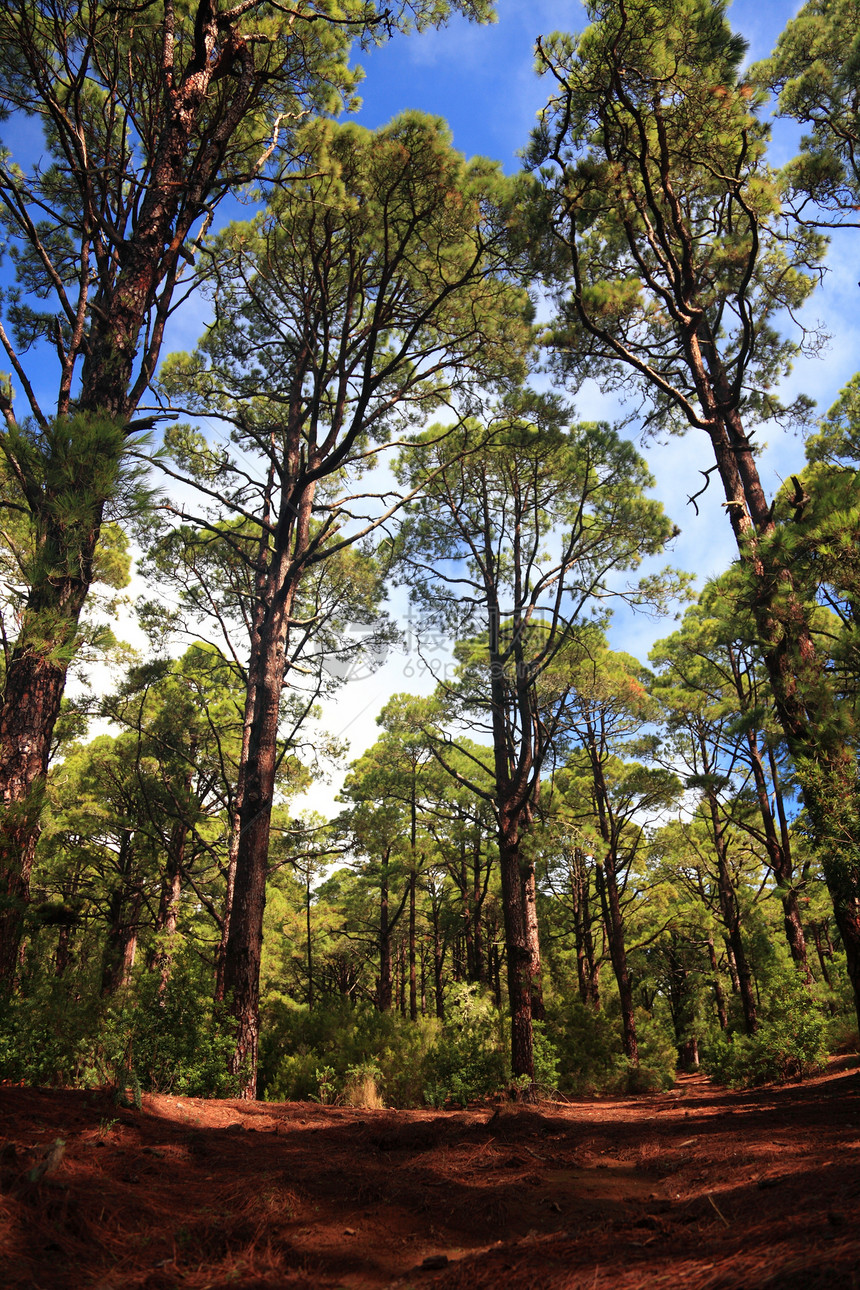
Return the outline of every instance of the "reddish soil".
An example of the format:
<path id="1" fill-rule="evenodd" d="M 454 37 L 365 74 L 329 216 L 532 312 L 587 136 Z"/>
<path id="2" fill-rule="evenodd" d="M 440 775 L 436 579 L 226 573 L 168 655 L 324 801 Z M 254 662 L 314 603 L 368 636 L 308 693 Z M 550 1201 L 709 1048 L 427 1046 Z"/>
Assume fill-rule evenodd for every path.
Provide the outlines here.
<path id="1" fill-rule="evenodd" d="M 704 1076 L 684 1077 L 671 1093 L 635 1099 L 477 1107 L 461 1112 L 379 1111 L 144 1095 L 142 1111 L 117 1108 L 110 1093 L 0 1088 L 0 1282 L 11 1290 L 217 1289 L 231 1287 L 433 1287 L 448 1290 L 503 1286 L 521 1290 L 632 1290 L 639 1287 L 785 1287 L 860 1290 L 860 1074 L 857 1057 L 834 1060 L 826 1075 L 797 1086 L 736 1094 L 711 1086 Z"/>

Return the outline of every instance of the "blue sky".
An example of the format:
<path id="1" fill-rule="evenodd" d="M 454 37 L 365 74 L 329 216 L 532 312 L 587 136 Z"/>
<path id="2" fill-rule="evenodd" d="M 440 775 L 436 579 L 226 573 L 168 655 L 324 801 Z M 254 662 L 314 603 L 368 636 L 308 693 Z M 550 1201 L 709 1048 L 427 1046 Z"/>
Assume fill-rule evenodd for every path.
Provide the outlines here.
<path id="1" fill-rule="evenodd" d="M 517 153 L 526 144 L 535 116 L 547 97 L 548 87 L 533 71 L 533 51 L 536 38 L 556 30 L 580 31 L 588 24 L 585 9 L 575 0 L 497 0 L 498 23 L 482 27 L 456 15 L 445 28 L 407 37 L 396 37 L 382 48 L 356 56 L 367 75 L 361 90 L 363 105 L 359 119 L 371 128 L 382 125 L 403 108 L 414 108 L 445 117 L 452 128 L 455 146 L 468 156 L 485 155 L 501 161 L 508 172 L 518 169 Z M 770 53 L 782 28 L 801 6 L 782 0 L 738 0 L 729 11 L 733 26 L 747 38 L 751 62 Z"/>

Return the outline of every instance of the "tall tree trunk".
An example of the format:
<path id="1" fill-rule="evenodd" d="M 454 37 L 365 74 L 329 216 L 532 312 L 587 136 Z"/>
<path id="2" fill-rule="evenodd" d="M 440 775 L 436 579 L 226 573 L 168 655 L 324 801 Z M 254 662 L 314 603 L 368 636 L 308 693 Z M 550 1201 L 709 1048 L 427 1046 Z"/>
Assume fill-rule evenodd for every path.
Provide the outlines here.
<path id="1" fill-rule="evenodd" d="M 779 830 L 771 805 L 767 780 L 757 734 L 753 728 L 747 728 L 746 738 L 769 865 L 780 890 L 786 936 L 791 955 L 808 983 L 810 979 L 805 942 L 796 893 L 793 886 L 793 866 L 790 835 L 781 802 L 781 792 L 772 750 L 769 750 L 771 777 L 774 795 L 780 802 L 780 826 Z M 728 655 L 741 712 L 749 707 L 734 649 L 729 648 Z"/>
<path id="2" fill-rule="evenodd" d="M 487 888 L 485 883 L 482 883 L 482 839 L 479 831 L 472 850 L 472 898 L 471 903 L 474 967 L 474 981 L 481 983 L 488 979 L 488 974 L 485 970 L 482 922 L 482 910 Z"/>
<path id="3" fill-rule="evenodd" d="M 283 612 L 272 615 L 259 645 L 249 663 L 249 691 L 253 682 L 255 695 L 244 792 L 238 815 L 239 827 L 234 888 L 224 958 L 223 988 L 237 1026 L 236 1047 L 229 1064 L 232 1075 L 241 1077 L 241 1097 L 255 1098 L 259 1025 L 259 984 L 271 814 L 276 772 L 277 745 L 286 638 L 286 620 Z"/>
<path id="4" fill-rule="evenodd" d="M 723 938 L 726 955 L 726 959 L 732 988 L 732 993 L 739 996 L 741 992 L 740 978 L 731 939 L 727 930 L 723 934 Z M 725 916 L 722 915 L 723 923 L 725 927 Z"/>
<path id="5" fill-rule="evenodd" d="M 826 964 L 824 951 L 822 945 L 821 924 L 817 922 L 812 924 L 812 932 L 823 980 L 828 988 L 832 990 L 832 982 Z M 832 951 L 830 951 L 828 957 L 832 958 Z"/>
<path id="6" fill-rule="evenodd" d="M 435 1014 L 440 1020 L 444 1020 L 445 1015 L 443 974 L 444 962 L 444 947 L 441 934 L 440 921 L 440 905 L 438 901 L 434 900 L 431 905 L 433 924 L 433 963 Z"/>
<path id="7" fill-rule="evenodd" d="M 399 1009 L 401 1016 L 405 1018 L 407 1011 L 407 990 L 406 986 L 407 968 L 407 947 L 401 935 L 398 942 L 397 965 L 397 988 Z"/>
<path id="8" fill-rule="evenodd" d="M 573 860 L 569 860 L 569 877 L 574 919 L 574 936 L 577 960 L 577 974 L 579 995 L 582 1003 L 598 1011 L 600 1007 L 599 986 L 599 966 L 596 961 L 592 929 L 589 890 L 589 874 L 585 853 L 580 847 L 573 847 Z"/>
<path id="9" fill-rule="evenodd" d="M 709 959 L 713 976 L 712 980 L 720 1027 L 724 1032 L 728 1026 L 728 1018 L 726 1008 L 724 992 L 719 977 L 719 972 L 713 937 L 709 936 L 706 941 Z"/>
<path id="10" fill-rule="evenodd" d="M 72 927 L 68 922 L 60 925 L 57 944 L 54 956 L 54 973 L 56 977 L 62 977 L 68 969 L 72 960 Z"/>
<path id="11" fill-rule="evenodd" d="M 379 974 L 377 988 L 377 1007 L 380 1012 L 386 1013 L 391 1011 L 393 1004 L 392 936 L 393 929 L 400 916 L 400 909 L 392 919 L 390 911 L 390 888 L 389 883 L 390 847 L 384 850 L 380 861 L 378 947 L 379 957 Z"/>
<path id="12" fill-rule="evenodd" d="M 411 1021 L 416 1023 L 418 1018 L 416 968 L 416 876 L 413 868 L 409 880 L 409 928 L 408 937 L 409 941 L 408 950 L 409 976 L 409 1012 Z"/>
<path id="13" fill-rule="evenodd" d="M 511 1047 L 513 1076 L 534 1079 L 533 1037 L 531 1001 L 532 959 L 528 938 L 517 822 L 509 817 L 503 806 L 499 812 L 499 855 L 507 962 L 507 977 L 511 1022 Z"/>
<path id="14" fill-rule="evenodd" d="M 143 900 L 142 884 L 135 880 L 134 871 L 135 859 L 131 834 L 124 834 L 118 858 L 119 881 L 110 899 L 108 913 L 108 932 L 103 962 L 101 982 L 101 995 L 106 998 L 128 983 L 135 959 L 140 913 Z"/>
<path id="15" fill-rule="evenodd" d="M 238 828 L 234 887 L 224 958 L 223 987 L 237 1025 L 236 1047 L 228 1065 L 233 1075 L 242 1077 L 241 1096 L 252 1099 L 256 1094 L 260 972 L 271 815 L 276 777 L 281 694 L 284 680 L 289 622 L 308 546 L 315 484 L 311 482 L 288 489 L 287 478 L 298 480 L 301 453 L 298 432 L 294 432 L 281 486 L 280 512 L 270 552 L 260 551 L 256 586 L 257 598 L 252 631 L 243 722 L 243 756 L 237 800 Z"/>
<path id="16" fill-rule="evenodd" d="M 717 884 L 720 908 L 731 948 L 744 1015 L 746 1031 L 753 1034 L 758 1026 L 756 1002 L 754 997 L 750 971 L 742 935 L 740 907 L 731 877 L 725 833 L 720 819 L 718 802 L 714 788 L 709 784 L 705 791 L 712 839 L 717 863 Z M 703 769 L 706 776 L 711 776 L 716 769 L 711 763 L 704 736 L 699 734 L 699 743 Z"/>
<path id="17" fill-rule="evenodd" d="M 834 695 L 813 638 L 810 618 L 816 607 L 804 604 L 797 594 L 790 569 L 769 541 L 776 530 L 772 509 L 767 503 L 753 452 L 733 403 L 731 385 L 710 332 L 703 319 L 689 341 L 688 358 L 702 404 L 711 419 L 711 442 L 741 560 L 753 583 L 752 608 L 778 717 L 793 760 L 814 835 L 821 840 L 819 853 L 838 928 L 842 937 L 857 1016 L 860 1024 L 860 864 L 856 803 L 858 784 L 856 760 L 835 717 Z"/>
<path id="18" fill-rule="evenodd" d="M 149 185 L 142 191 L 134 222 L 117 251 L 117 277 L 99 276 L 91 309 L 75 413 L 124 425 L 141 398 L 155 368 L 182 245 L 206 206 L 227 142 L 245 117 L 248 101 L 257 93 L 254 76 L 236 82 L 236 94 L 219 123 L 220 144 L 211 136 L 205 146 L 191 148 L 191 139 L 207 106 L 207 97 L 217 62 L 211 57 L 217 41 L 234 43 L 238 34 L 220 27 L 214 5 L 199 4 L 192 61 L 183 71 L 165 66 L 162 86 L 153 101 L 160 101 L 164 114 Z M 31 586 L 23 613 L 20 632 L 7 669 L 0 713 L 0 981 L 0 989 L 10 989 L 29 896 L 29 880 L 39 829 L 39 813 L 54 727 L 58 716 L 81 613 L 93 578 L 93 562 L 111 482 L 102 495 L 92 491 L 86 459 L 81 459 L 75 482 L 78 505 L 86 507 L 86 519 L 67 526 L 48 488 L 33 507 L 39 541 L 57 557 L 44 563 L 49 572 Z M 141 330 L 159 290 L 162 302 L 141 362 L 137 351 Z M 71 387 L 64 377 L 56 410 L 61 417 L 69 414 Z M 82 179 L 81 203 L 86 211 L 91 205 L 90 178 Z M 120 433 L 113 449 L 116 480 L 123 446 Z M 165 50 L 174 48 L 165 17 Z"/>
<path id="19" fill-rule="evenodd" d="M 148 958 L 147 966 L 150 971 L 158 971 L 160 975 L 159 993 L 163 995 L 171 974 L 182 886 L 182 876 L 189 830 L 183 821 L 177 821 L 173 826 L 168 847 L 168 862 L 162 881 L 162 887 L 155 925 L 155 945 Z M 188 787 L 191 778 L 189 774 Z"/>
<path id="20" fill-rule="evenodd" d="M 545 1020 L 545 1011 L 542 987 L 542 970 L 539 938 L 536 893 L 536 877 L 534 863 L 529 863 L 526 869 L 523 882 L 527 941 L 530 959 L 530 982 L 531 1010 L 533 1020 L 541 1021 Z"/>
<path id="21" fill-rule="evenodd" d="M 490 973 L 493 986 L 494 997 L 496 1008 L 500 1013 L 502 1006 L 501 971 L 500 951 L 494 940 L 490 947 L 491 957 L 491 962 Z"/>
<path id="22" fill-rule="evenodd" d="M 74 638 L 87 587 L 67 587 L 66 603 L 52 613 L 48 601 L 56 599 L 53 587 L 31 590 L 19 641 L 14 648 L 7 668 L 0 712 L 0 990 L 10 990 L 17 970 L 18 954 L 30 898 L 30 877 L 40 830 L 40 820 L 51 742 L 65 684 L 66 663 L 62 661 Z M 42 622 L 56 621 L 50 643 L 45 645 Z"/>
<path id="23" fill-rule="evenodd" d="M 307 966 L 307 1000 L 309 1013 L 313 1011 L 314 1005 L 314 987 L 313 974 L 314 970 L 311 907 L 311 874 L 310 865 L 308 865 L 306 884 L 306 932 L 307 954 L 306 958 Z"/>
<path id="24" fill-rule="evenodd" d="M 639 1058 L 635 1016 L 635 1009 L 626 953 L 625 932 L 618 891 L 615 861 L 612 848 L 609 849 L 602 864 L 597 865 L 598 885 L 609 939 L 610 955 L 618 989 L 622 1020 L 623 1044 L 625 1054 L 631 1062 L 638 1065 Z"/>
<path id="25" fill-rule="evenodd" d="M 599 827 L 606 849 L 602 862 L 597 862 L 596 878 L 609 943 L 610 957 L 619 993 L 622 1021 L 624 1051 L 629 1060 L 635 1064 L 639 1061 L 633 994 L 626 953 L 626 938 L 618 887 L 616 827 L 609 793 L 604 774 L 602 757 L 596 733 L 589 722 L 587 726 L 588 748 Z"/>

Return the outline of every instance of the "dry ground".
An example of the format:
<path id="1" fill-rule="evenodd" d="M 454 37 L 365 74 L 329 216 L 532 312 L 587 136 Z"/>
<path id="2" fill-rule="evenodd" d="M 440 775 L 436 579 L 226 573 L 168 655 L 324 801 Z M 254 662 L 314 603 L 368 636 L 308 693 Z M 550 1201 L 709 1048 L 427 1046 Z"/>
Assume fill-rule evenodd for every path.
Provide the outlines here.
<path id="1" fill-rule="evenodd" d="M 684 1077 L 671 1093 L 632 1099 L 476 1107 L 463 1112 L 361 1111 L 302 1104 L 245 1103 L 144 1095 L 142 1111 L 118 1109 L 109 1093 L 0 1087 L 0 1283 L 12 1290 L 191 1290 L 264 1287 L 428 1287 L 456 1290 L 501 1286 L 519 1290 L 632 1290 L 639 1287 L 791 1287 L 797 1290 L 860 1290 L 860 1068 L 856 1057 L 834 1060 L 826 1075 L 798 1086 L 734 1093 L 712 1087 L 704 1076 Z"/>

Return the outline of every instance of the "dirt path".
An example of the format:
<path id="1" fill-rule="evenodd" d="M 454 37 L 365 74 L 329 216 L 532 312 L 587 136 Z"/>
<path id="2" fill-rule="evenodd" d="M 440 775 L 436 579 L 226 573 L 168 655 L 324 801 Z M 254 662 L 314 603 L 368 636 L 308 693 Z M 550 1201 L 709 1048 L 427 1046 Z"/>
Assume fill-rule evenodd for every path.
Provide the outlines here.
<path id="1" fill-rule="evenodd" d="M 431 1287 L 458 1290 L 500 1286 L 523 1290 L 632 1290 L 641 1287 L 785 1287 L 860 1290 L 860 1072 L 857 1057 L 833 1062 L 827 1075 L 797 1087 L 733 1094 L 711 1087 L 704 1077 L 684 1077 L 672 1093 L 637 1099 L 471 1109 L 465 1112 L 358 1111 L 301 1104 L 265 1104 L 144 1096 L 142 1112 L 118 1109 L 108 1094 L 3 1087 L 0 1099 L 0 1283 L 12 1290 L 126 1290 L 218 1290 L 222 1287 Z"/>

